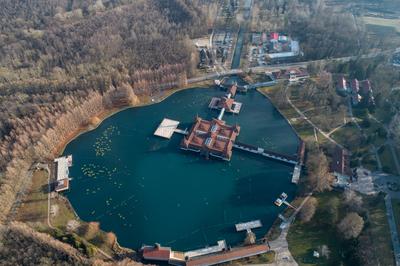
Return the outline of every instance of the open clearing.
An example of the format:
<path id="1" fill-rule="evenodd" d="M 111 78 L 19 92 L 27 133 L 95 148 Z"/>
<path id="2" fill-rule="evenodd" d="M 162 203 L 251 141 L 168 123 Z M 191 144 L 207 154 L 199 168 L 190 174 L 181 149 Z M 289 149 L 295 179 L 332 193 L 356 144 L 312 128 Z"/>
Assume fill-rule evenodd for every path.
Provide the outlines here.
<path id="1" fill-rule="evenodd" d="M 389 19 L 374 17 L 368 17 L 364 16 L 363 19 L 363 21 L 367 24 L 380 26 L 387 27 L 391 27 L 396 29 L 396 31 L 400 33 L 400 19 Z"/>

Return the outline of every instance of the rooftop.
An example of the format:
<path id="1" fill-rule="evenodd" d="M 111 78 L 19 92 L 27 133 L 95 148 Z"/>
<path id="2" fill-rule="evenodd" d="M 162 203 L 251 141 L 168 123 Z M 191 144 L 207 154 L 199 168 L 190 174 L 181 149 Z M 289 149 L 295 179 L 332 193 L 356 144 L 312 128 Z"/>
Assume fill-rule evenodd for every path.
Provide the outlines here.
<path id="1" fill-rule="evenodd" d="M 153 245 L 155 246 L 145 246 L 142 248 L 143 258 L 147 260 L 153 260 L 168 261 L 170 258 L 171 252 L 171 248 L 167 247 L 162 247 L 158 245 Z"/>
<path id="2" fill-rule="evenodd" d="M 350 164 L 349 157 L 349 152 L 345 149 L 340 148 L 336 148 L 334 151 L 332 158 L 331 169 L 332 172 L 335 173 L 342 175 L 350 176 L 351 174 Z"/>
<path id="3" fill-rule="evenodd" d="M 207 157 L 210 155 L 221 158 L 226 160 L 230 160 L 232 153 L 233 142 L 234 142 L 240 131 L 240 127 L 238 125 L 232 126 L 225 124 L 225 121 L 214 119 L 210 121 L 203 119 L 197 116 L 193 125 L 188 135 L 184 137 L 181 143 L 181 148 L 185 150 L 190 150 L 203 153 Z"/>
<path id="4" fill-rule="evenodd" d="M 65 179 L 69 177 L 69 172 L 68 167 L 70 163 L 69 164 L 68 158 L 64 156 L 65 157 L 60 157 L 55 159 L 54 161 L 56 164 L 56 177 L 57 181 L 59 181 Z"/>
<path id="5" fill-rule="evenodd" d="M 211 255 L 194 258 L 186 262 L 186 266 L 197 266 L 214 265 L 235 260 L 252 256 L 265 253 L 269 251 L 269 247 L 266 245 L 251 245 L 253 246 L 248 246 L 237 248 L 231 249 L 231 250 Z"/>

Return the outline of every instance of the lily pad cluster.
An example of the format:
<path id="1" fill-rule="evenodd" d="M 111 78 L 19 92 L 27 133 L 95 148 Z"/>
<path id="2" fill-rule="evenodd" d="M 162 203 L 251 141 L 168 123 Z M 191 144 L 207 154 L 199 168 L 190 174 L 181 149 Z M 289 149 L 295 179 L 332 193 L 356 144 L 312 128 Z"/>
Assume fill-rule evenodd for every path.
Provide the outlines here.
<path id="1" fill-rule="evenodd" d="M 108 127 L 102 132 L 101 136 L 97 138 L 93 146 L 95 150 L 96 156 L 104 156 L 109 152 L 111 151 L 112 137 L 112 136 L 121 134 L 120 133 L 117 127 L 112 125 Z"/>
<path id="2" fill-rule="evenodd" d="M 115 172 L 116 174 L 117 168 L 109 169 L 108 167 L 100 165 L 92 164 L 84 164 L 81 168 L 82 173 L 86 176 L 89 177 L 96 179 L 99 177 L 107 177 L 110 179 Z"/>

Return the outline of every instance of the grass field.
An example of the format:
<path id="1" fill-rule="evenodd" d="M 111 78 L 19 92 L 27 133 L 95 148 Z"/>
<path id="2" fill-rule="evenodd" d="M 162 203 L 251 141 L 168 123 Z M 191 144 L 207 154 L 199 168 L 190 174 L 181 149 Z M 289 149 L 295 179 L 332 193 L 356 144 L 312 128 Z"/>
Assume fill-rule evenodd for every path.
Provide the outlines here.
<path id="1" fill-rule="evenodd" d="M 369 145 L 364 145 L 366 144 L 361 145 L 363 141 L 363 139 L 362 135 L 360 131 L 354 123 L 347 123 L 345 126 L 339 129 L 332 134 L 331 137 L 341 144 L 349 150 L 350 150 L 355 157 L 357 157 L 357 155 L 364 155 L 364 154 L 369 152 Z"/>
<path id="2" fill-rule="evenodd" d="M 85 224 L 85 222 L 80 220 L 76 217 L 67 200 L 62 197 L 56 197 L 51 199 L 51 205 L 56 207 L 57 211 L 52 215 L 50 215 L 50 219 L 51 225 L 57 229 L 50 228 L 47 223 L 48 211 L 48 173 L 45 171 L 34 171 L 32 178 L 32 185 L 26 197 L 23 201 L 18 211 L 17 220 L 28 223 L 37 230 L 51 234 L 62 241 L 73 245 L 79 242 L 79 246 L 88 248 L 94 245 L 101 248 L 101 249 L 109 254 L 113 254 L 112 244 L 107 239 L 107 233 L 101 230 L 98 231 L 94 237 L 88 238 L 83 235 L 78 236 L 78 235 L 67 232 L 66 227 L 69 221 L 74 220 L 78 220 L 80 224 Z M 92 244 L 88 244 L 89 241 Z"/>
<path id="3" fill-rule="evenodd" d="M 318 209 L 313 219 L 308 223 L 301 223 L 297 219 L 290 229 L 288 236 L 289 249 L 299 265 L 311 266 L 312 265 L 352 265 L 344 254 L 348 253 L 350 249 L 349 242 L 342 240 L 336 229 L 336 224 L 345 214 L 346 207 L 343 205 L 341 194 L 337 192 L 326 192 L 315 196 L 318 201 Z M 373 244 L 372 259 L 378 263 L 377 265 L 393 265 L 393 257 L 389 227 L 387 222 L 386 211 L 382 195 L 377 197 L 364 197 L 364 207 L 368 212 L 363 232 L 361 233 L 360 238 Z M 330 254 L 329 258 L 313 258 L 312 252 L 319 249 L 322 245 L 326 245 L 330 249 Z M 336 216 L 326 210 L 332 209 L 332 205 L 337 207 Z"/>
<path id="4" fill-rule="evenodd" d="M 331 226 L 328 222 L 330 219 L 323 210 L 327 207 L 329 201 L 332 200 L 338 201 L 340 197 L 338 193 L 331 192 L 333 193 L 325 193 L 317 195 L 316 197 L 318 201 L 318 207 L 314 218 L 308 223 L 303 223 L 298 220 L 294 222 L 289 231 L 287 238 L 289 245 L 289 250 L 299 265 L 340 265 L 340 257 L 341 249 L 335 228 Z M 323 258 L 316 259 L 312 255 L 313 251 L 318 249 L 321 245 L 327 245 L 331 253 L 329 259 Z"/>
<path id="5" fill-rule="evenodd" d="M 395 218 L 397 230 L 398 234 L 400 234 L 400 200 L 398 199 L 393 199 L 392 202 L 393 210 Z"/>
<path id="6" fill-rule="evenodd" d="M 374 25 L 385 27 L 389 27 L 393 28 L 398 32 L 400 33 L 400 19 L 389 19 L 374 17 L 370 17 L 364 16 L 362 18 L 365 24 Z"/>
<path id="7" fill-rule="evenodd" d="M 366 222 L 366 227 L 361 236 L 362 237 L 364 236 L 369 238 L 371 243 L 375 246 L 373 248 L 376 261 L 376 265 L 388 265 L 386 266 L 394 265 L 394 259 L 389 226 L 388 221 L 386 214 L 386 209 L 384 201 L 383 195 L 375 197 L 364 197 L 364 201 L 366 206 L 369 212 L 369 220 L 367 224 Z"/>
<path id="8" fill-rule="evenodd" d="M 314 134 L 313 127 L 307 122 L 299 117 L 298 113 L 288 104 L 284 107 L 282 107 L 278 108 L 276 103 L 274 101 L 274 94 L 278 91 L 276 90 L 282 89 L 282 88 L 278 86 L 275 86 L 271 87 L 259 88 L 259 92 L 269 97 L 273 103 L 285 117 L 290 123 L 294 128 L 299 136 L 304 140 L 310 139 L 310 138 L 314 139 Z"/>
<path id="9" fill-rule="evenodd" d="M 389 146 L 388 145 L 384 145 L 378 152 L 382 165 L 383 171 L 389 173 L 397 175 L 397 171 L 395 163 Z"/>
<path id="10" fill-rule="evenodd" d="M 36 223 L 37 222 L 42 223 L 46 223 L 48 210 L 47 191 L 47 181 L 48 175 L 46 171 L 37 171 L 33 173 L 32 180 L 32 185 L 28 195 L 22 204 L 19 210 L 17 219 L 26 222 Z"/>

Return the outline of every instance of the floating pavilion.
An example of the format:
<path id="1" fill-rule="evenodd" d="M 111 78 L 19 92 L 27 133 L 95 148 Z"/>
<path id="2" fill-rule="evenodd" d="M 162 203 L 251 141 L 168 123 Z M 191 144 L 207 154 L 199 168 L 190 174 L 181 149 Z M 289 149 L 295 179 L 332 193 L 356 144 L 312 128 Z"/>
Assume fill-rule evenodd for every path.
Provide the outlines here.
<path id="1" fill-rule="evenodd" d="M 233 144 L 240 132 L 240 126 L 236 125 L 232 126 L 226 125 L 224 120 L 212 119 L 211 121 L 205 120 L 197 116 L 192 127 L 188 133 L 183 139 L 181 143 L 181 149 L 193 151 L 201 154 L 208 158 L 211 156 L 219 158 L 227 161 L 231 160 Z"/>

